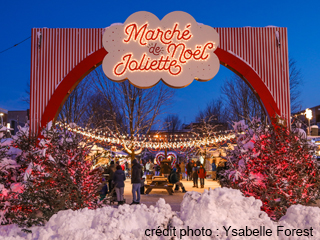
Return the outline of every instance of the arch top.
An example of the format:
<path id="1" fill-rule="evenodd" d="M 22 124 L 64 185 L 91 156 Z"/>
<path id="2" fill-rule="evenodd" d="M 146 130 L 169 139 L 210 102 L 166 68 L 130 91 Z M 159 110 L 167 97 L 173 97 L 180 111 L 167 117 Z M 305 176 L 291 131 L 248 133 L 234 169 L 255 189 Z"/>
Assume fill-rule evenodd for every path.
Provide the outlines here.
<path id="1" fill-rule="evenodd" d="M 32 29 L 31 52 L 30 105 L 30 113 L 31 131 L 36 131 L 49 121 L 54 119 L 67 96 L 81 79 L 94 68 L 101 63 L 107 52 L 102 45 L 102 38 L 104 29 L 45 29 Z M 278 115 L 283 117 L 290 121 L 290 97 L 287 34 L 286 28 L 249 28 L 215 28 L 219 35 L 220 44 L 215 53 L 223 64 L 244 77 L 258 94 L 269 116 Z M 280 46 L 278 41 L 279 37 L 282 41 Z M 38 38 L 40 32 L 42 37 Z"/>

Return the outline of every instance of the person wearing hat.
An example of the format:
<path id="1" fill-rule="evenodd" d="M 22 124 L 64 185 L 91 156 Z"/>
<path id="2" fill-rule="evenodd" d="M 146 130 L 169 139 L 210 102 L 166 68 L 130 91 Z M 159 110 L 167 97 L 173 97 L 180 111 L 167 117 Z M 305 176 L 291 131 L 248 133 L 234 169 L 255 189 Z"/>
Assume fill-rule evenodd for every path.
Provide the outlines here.
<path id="1" fill-rule="evenodd" d="M 106 196 L 108 192 L 108 186 L 105 178 L 102 178 L 102 182 L 100 188 L 99 186 L 98 191 L 100 194 L 100 201 L 102 201 Z"/>
<path id="2" fill-rule="evenodd" d="M 178 169 L 174 168 L 173 169 L 170 175 L 169 176 L 169 182 L 173 184 L 176 184 L 176 186 L 180 186 L 182 190 L 183 193 L 187 192 L 184 187 L 182 183 L 183 182 L 180 182 L 178 177 L 177 174 L 176 170 Z"/>

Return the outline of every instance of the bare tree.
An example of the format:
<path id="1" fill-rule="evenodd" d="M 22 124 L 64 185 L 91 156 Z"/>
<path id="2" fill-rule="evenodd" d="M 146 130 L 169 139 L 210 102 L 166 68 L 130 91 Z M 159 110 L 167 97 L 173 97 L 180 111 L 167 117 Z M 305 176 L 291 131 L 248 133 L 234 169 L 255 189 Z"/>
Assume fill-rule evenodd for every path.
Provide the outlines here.
<path id="1" fill-rule="evenodd" d="M 91 95 L 88 99 L 88 106 L 84 114 L 84 122 L 86 122 L 86 126 L 92 129 L 102 129 L 100 130 L 107 129 L 113 131 L 115 130 L 113 123 L 113 117 L 115 116 L 117 124 L 119 128 L 124 127 L 123 117 L 120 113 L 119 108 L 115 107 L 117 103 L 115 102 L 111 104 L 107 101 L 103 94 L 99 91 L 95 91 L 95 93 Z M 111 105 L 112 109 L 109 109 Z"/>
<path id="2" fill-rule="evenodd" d="M 257 97 L 247 84 L 237 75 L 235 74 L 229 79 L 227 79 L 221 89 L 223 95 L 226 102 L 227 108 L 230 114 L 228 120 L 238 121 L 242 119 L 250 119 L 253 117 L 258 117 L 262 119 L 265 117 L 265 113 Z M 291 112 L 297 112 L 301 110 L 301 100 L 299 99 L 301 94 L 300 87 L 302 86 L 303 82 L 301 70 L 297 68 L 295 60 L 291 58 L 289 61 L 289 68 L 290 90 Z"/>
<path id="3" fill-rule="evenodd" d="M 27 87 L 25 89 L 25 93 L 26 95 L 25 94 L 22 98 L 21 96 L 21 101 L 26 102 L 28 104 L 30 104 L 30 82 L 27 82 L 26 86 L 27 84 Z"/>
<path id="4" fill-rule="evenodd" d="M 289 63 L 289 69 L 290 89 L 290 96 L 291 108 L 291 112 L 294 113 L 301 111 L 302 108 L 301 103 L 300 97 L 301 93 L 300 87 L 303 85 L 303 79 L 300 68 L 299 70 L 296 63 L 296 62 L 294 59 L 290 58 Z"/>
<path id="5" fill-rule="evenodd" d="M 192 124 L 192 131 L 191 129 L 192 134 L 196 136 L 196 138 L 200 139 L 202 140 L 202 144 L 198 146 L 197 152 L 201 154 L 203 156 L 204 160 L 204 166 L 206 165 L 207 155 L 209 151 L 213 148 L 215 148 L 221 146 L 217 143 L 215 143 L 211 140 L 214 139 L 217 133 L 218 129 L 217 130 L 218 124 L 217 126 L 215 118 L 216 119 L 214 115 L 210 115 L 212 116 L 205 116 L 204 118 L 200 119 L 199 118 L 199 122 Z"/>
<path id="6" fill-rule="evenodd" d="M 206 123 L 210 118 L 210 124 L 215 125 L 217 125 L 217 130 L 223 130 L 227 129 L 227 117 L 228 113 L 226 109 L 225 110 L 224 105 L 221 99 L 217 99 L 219 100 L 213 100 L 206 105 L 205 109 L 199 111 L 199 112 L 196 117 L 196 122 L 201 122 L 205 121 Z"/>
<path id="7" fill-rule="evenodd" d="M 250 119 L 253 117 L 258 117 L 263 119 L 265 115 L 262 107 L 258 99 L 250 88 L 243 79 L 241 79 L 238 75 L 234 74 L 230 79 L 226 79 L 223 86 L 221 87 L 221 91 L 224 99 L 226 103 L 226 107 L 229 113 L 227 117 L 229 121 L 239 121 L 242 119 Z"/>
<path id="8" fill-rule="evenodd" d="M 164 120 L 164 126 L 168 133 L 169 132 L 173 133 L 175 132 L 181 128 L 181 120 L 180 120 L 178 115 L 169 114 L 169 116 L 168 114 Z"/>
<path id="9" fill-rule="evenodd" d="M 85 124 L 83 120 L 84 115 L 87 110 L 88 107 L 90 102 L 88 100 L 90 97 L 91 93 L 90 88 L 91 82 L 87 80 L 84 80 L 79 83 L 77 87 L 72 91 L 62 107 L 58 117 L 58 120 L 63 123 L 67 123 L 68 124 L 72 122 L 77 124 L 78 125 L 83 125 Z"/>
<path id="10" fill-rule="evenodd" d="M 152 126 L 158 122 L 157 117 L 164 112 L 165 107 L 171 103 L 170 99 L 173 97 L 173 90 L 165 87 L 162 83 L 149 89 L 139 89 L 132 85 L 127 81 L 119 83 L 115 83 L 111 81 L 106 77 L 101 68 L 98 68 L 92 72 L 89 77 L 93 80 L 96 92 L 99 92 L 104 99 L 106 105 L 105 109 L 108 115 L 112 124 L 112 129 L 117 135 L 119 137 L 127 138 L 129 141 L 122 141 L 125 150 L 130 154 L 133 160 L 135 156 L 141 149 L 138 150 L 134 143 L 137 138 L 142 134 L 148 134 Z M 121 119 L 119 123 L 119 115 Z"/>

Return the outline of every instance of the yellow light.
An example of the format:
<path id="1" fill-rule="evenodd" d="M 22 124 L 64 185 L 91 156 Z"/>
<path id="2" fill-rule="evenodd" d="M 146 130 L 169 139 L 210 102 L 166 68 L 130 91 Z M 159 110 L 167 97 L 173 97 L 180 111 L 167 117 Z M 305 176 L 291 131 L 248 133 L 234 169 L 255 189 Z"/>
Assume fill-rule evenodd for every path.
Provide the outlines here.
<path id="1" fill-rule="evenodd" d="M 312 119 L 312 110 L 307 108 L 305 112 L 306 118 L 310 120 Z"/>

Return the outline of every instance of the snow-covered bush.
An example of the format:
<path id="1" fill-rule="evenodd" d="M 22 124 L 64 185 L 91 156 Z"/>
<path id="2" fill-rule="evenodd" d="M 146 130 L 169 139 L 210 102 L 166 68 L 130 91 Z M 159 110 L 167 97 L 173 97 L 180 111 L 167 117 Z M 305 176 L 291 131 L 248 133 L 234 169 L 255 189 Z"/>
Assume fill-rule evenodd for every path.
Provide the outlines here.
<path id="1" fill-rule="evenodd" d="M 36 142 L 29 137 L 29 127 L 21 128 L 15 137 L 12 145 L 21 150 L 21 153 L 15 158 L 24 164 L 19 167 L 20 175 L 16 178 L 16 182 L 11 184 L 11 188 L 16 194 L 9 199 L 9 211 L 5 212 L 5 216 L 11 222 L 16 223 L 21 226 L 43 225 L 53 215 L 61 210 L 70 209 L 75 210 L 88 207 L 96 209 L 98 200 L 97 191 L 101 182 L 101 176 L 99 168 L 91 171 L 91 161 L 85 161 L 89 150 L 84 143 L 82 138 L 71 132 L 64 129 L 59 129 L 48 124 L 47 128 L 42 131 L 42 138 Z"/>
<path id="2" fill-rule="evenodd" d="M 22 191 L 22 185 L 20 184 L 21 178 L 25 164 L 20 158 L 22 151 L 16 147 L 13 139 L 6 137 L 8 129 L 5 127 L 1 127 L 0 132 L 0 224 L 11 223 L 11 219 L 7 217 L 11 207 L 12 199 L 16 198 L 18 194 Z"/>
<path id="3" fill-rule="evenodd" d="M 259 119 L 253 119 L 247 126 L 244 121 L 236 122 L 233 127 L 237 134 L 237 145 L 233 150 L 228 152 L 228 165 L 229 169 L 224 172 L 226 182 L 222 182 L 223 186 L 227 186 L 238 189 L 246 196 L 251 196 L 261 200 L 263 204 L 261 208 L 264 211 L 273 219 L 277 220 L 286 213 L 287 208 L 294 204 L 300 204 L 305 205 L 311 203 L 319 197 L 319 189 L 320 185 L 319 172 L 316 165 L 314 157 L 315 146 L 311 145 L 306 139 L 300 137 L 297 131 L 291 131 L 284 127 L 274 124 L 267 126 L 261 123 Z"/>

